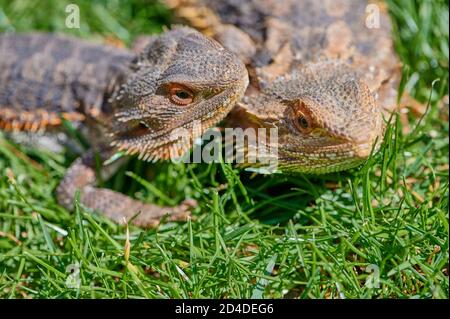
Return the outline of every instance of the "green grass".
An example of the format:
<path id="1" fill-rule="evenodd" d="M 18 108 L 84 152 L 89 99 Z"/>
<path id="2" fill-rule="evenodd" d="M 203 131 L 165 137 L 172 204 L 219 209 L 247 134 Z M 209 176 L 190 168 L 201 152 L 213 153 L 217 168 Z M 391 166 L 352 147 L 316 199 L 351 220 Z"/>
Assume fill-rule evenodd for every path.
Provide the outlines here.
<path id="1" fill-rule="evenodd" d="M 172 204 L 157 194 L 162 191 L 171 201 L 178 202 L 187 197 L 196 199 L 201 205 L 194 213 L 195 220 L 185 223 L 166 223 L 153 230 L 130 229 L 130 253 L 128 263 L 124 252 L 126 244 L 126 229 L 79 207 L 75 213 L 66 212 L 55 201 L 54 190 L 74 156 L 67 154 L 57 154 L 13 144 L 0 134 L 0 298 L 239 298 L 243 297 L 284 298 L 448 298 L 448 135 L 448 107 L 440 102 L 448 89 L 448 7 L 445 1 L 390 1 L 389 5 L 393 20 L 397 51 L 406 65 L 403 84 L 421 101 L 431 100 L 429 110 L 422 119 L 409 116 L 410 133 L 405 135 L 402 122 L 394 116 L 381 151 L 361 167 L 351 171 L 319 177 L 297 176 L 255 176 L 229 165 L 213 164 L 176 165 L 171 163 L 145 164 L 134 159 L 108 182 L 107 186 L 153 203 Z M 169 13 L 161 6 L 146 2 L 106 1 L 80 1 L 82 28 L 76 34 L 85 38 L 112 36 L 128 43 L 138 34 L 159 31 L 169 20 Z M 48 1 L 48 5 L 26 1 L 0 1 L 0 30 L 28 31 L 33 29 L 67 31 L 64 27 L 64 1 Z M 368 287 L 367 282 L 371 265 L 379 269 L 380 287 Z M 69 288 L 67 282 L 78 274 L 81 281 L 80 289 Z M 79 271 L 71 274 L 70 269 L 73 264 L 80 265 Z M 132 177 L 129 170 L 142 177 L 144 182 Z"/>

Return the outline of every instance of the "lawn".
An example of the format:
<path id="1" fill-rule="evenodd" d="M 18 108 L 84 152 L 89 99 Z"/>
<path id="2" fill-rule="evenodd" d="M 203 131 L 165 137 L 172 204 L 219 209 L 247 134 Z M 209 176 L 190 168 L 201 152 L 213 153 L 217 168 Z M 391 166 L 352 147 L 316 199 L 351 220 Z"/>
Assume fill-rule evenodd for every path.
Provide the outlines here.
<path id="1" fill-rule="evenodd" d="M 423 117 L 409 115 L 407 123 L 393 116 L 381 150 L 360 167 L 346 172 L 321 176 L 256 175 L 227 164 L 183 164 L 163 163 L 149 164 L 133 159 L 114 176 L 105 186 L 153 203 L 172 205 L 186 198 L 195 198 L 199 203 L 192 220 L 185 223 L 166 223 L 149 231 L 130 226 L 128 237 L 126 228 L 78 207 L 75 213 L 68 212 L 57 204 L 53 191 L 76 155 L 68 150 L 60 154 L 15 144 L 0 133 L 0 298 L 317 298 L 448 298 L 449 285 L 448 218 L 449 129 L 448 124 L 448 6 L 446 1 L 389 0 L 397 52 L 405 64 L 401 89 L 406 89 L 427 107 Z M 146 1 L 75 1 L 80 7 L 81 29 L 66 29 L 64 22 L 66 1 L 16 1 L 0 0 L 0 31 L 21 31 L 40 30 L 66 32 L 89 39 L 118 39 L 129 45 L 135 36 L 144 33 L 160 32 L 163 24 L 170 24 L 171 13 L 161 5 Z"/>

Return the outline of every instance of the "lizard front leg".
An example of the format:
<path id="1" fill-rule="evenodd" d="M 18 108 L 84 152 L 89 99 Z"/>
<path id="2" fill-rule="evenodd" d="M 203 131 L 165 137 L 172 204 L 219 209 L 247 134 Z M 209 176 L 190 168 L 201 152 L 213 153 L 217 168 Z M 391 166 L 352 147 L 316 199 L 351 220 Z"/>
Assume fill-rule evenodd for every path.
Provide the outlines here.
<path id="1" fill-rule="evenodd" d="M 84 206 L 103 215 L 108 217 L 118 223 L 123 223 L 125 218 L 127 222 L 133 217 L 139 213 L 131 222 L 140 227 L 147 228 L 156 227 L 160 222 L 163 217 L 167 215 L 170 221 L 186 220 L 189 216 L 191 211 L 196 205 L 195 200 L 186 200 L 178 206 L 171 207 L 167 207 L 144 203 L 138 200 L 133 199 L 123 194 L 107 189 L 99 188 L 95 187 L 96 182 L 95 161 L 91 151 L 90 153 L 77 159 L 70 167 L 57 189 L 57 198 L 59 203 L 69 210 L 72 210 L 76 191 L 80 190 L 80 203 Z M 105 167 L 106 171 L 112 167 Z"/>

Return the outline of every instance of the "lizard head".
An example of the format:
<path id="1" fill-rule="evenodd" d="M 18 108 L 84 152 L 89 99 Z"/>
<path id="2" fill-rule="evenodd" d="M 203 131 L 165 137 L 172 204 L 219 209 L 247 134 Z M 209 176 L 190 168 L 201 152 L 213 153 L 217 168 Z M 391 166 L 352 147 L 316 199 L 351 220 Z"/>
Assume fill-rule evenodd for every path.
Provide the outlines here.
<path id="1" fill-rule="evenodd" d="M 242 97 L 248 84 L 248 75 L 245 67 L 236 56 L 226 50 L 215 41 L 207 38 L 196 31 L 186 27 L 178 27 L 159 36 L 152 37 L 146 47 L 133 63 L 123 85 L 113 96 L 111 100 L 114 110 L 114 117 L 111 124 L 112 144 L 128 154 L 139 154 L 140 158 L 147 160 L 165 159 L 180 156 L 190 148 L 194 140 L 208 128 L 221 120 Z M 184 128 L 189 136 L 180 143 L 179 137 L 172 135 L 173 130 Z M 201 123 L 201 129 L 194 129 L 194 123 Z"/>
<path id="2" fill-rule="evenodd" d="M 322 62 L 315 64 L 311 64 L 292 74 L 278 79 L 261 95 L 254 99 L 250 99 L 248 109 L 257 110 L 253 117 L 258 126 L 273 127 L 278 128 L 278 166 L 281 171 L 317 174 L 333 172 L 347 169 L 356 166 L 368 158 L 373 148 L 377 150 L 381 141 L 384 128 L 381 111 L 377 106 L 373 96 L 368 87 L 348 65 L 336 62 Z"/>

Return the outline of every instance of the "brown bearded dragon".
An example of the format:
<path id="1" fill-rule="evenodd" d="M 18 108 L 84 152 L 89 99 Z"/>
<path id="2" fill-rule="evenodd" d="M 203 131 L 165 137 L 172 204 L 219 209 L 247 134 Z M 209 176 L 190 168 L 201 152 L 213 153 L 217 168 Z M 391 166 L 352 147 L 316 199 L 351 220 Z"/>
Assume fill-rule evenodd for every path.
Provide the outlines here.
<path id="1" fill-rule="evenodd" d="M 251 0 L 247 1 L 229 0 L 165 0 L 179 19 L 219 41 L 224 47 L 238 55 L 247 66 L 250 77 L 250 84 L 243 99 L 233 110 L 227 119 L 227 126 L 246 128 L 278 128 L 278 169 L 284 172 L 321 174 L 351 168 L 367 159 L 372 150 L 376 151 L 383 137 L 384 121 L 397 106 L 397 90 L 401 76 L 401 66 L 394 50 L 391 34 L 391 26 L 384 4 L 379 1 L 351 0 Z M 400 103 L 402 108 L 409 98 L 404 98 Z"/>
<path id="2" fill-rule="evenodd" d="M 169 215 L 168 220 L 181 220 L 187 217 L 194 204 L 192 200 L 187 200 L 177 207 L 162 207 L 141 202 L 111 190 L 96 188 L 95 154 L 99 154 L 102 161 L 107 160 L 118 150 L 130 154 L 138 154 L 140 158 L 147 160 L 165 159 L 186 152 L 193 142 L 203 131 L 223 118 L 243 95 L 248 83 L 248 75 L 245 67 L 235 55 L 226 51 L 216 42 L 187 27 L 178 27 L 159 36 L 152 36 L 148 44 L 138 56 L 127 50 L 92 43 L 60 35 L 40 34 L 0 34 L 0 129 L 4 131 L 57 131 L 61 128 L 63 119 L 80 124 L 91 144 L 92 150 L 75 161 L 68 170 L 57 189 L 58 203 L 72 210 L 76 191 L 80 189 L 80 201 L 84 206 L 101 213 L 120 223 L 140 213 L 132 222 L 143 227 L 156 226 L 164 215 Z M 171 137 L 172 130 L 180 127 L 188 129 L 191 135 L 182 145 Z M 112 174 L 115 163 L 104 166 L 105 175 Z M 194 121 L 201 121 L 202 131 L 191 130 Z"/>

